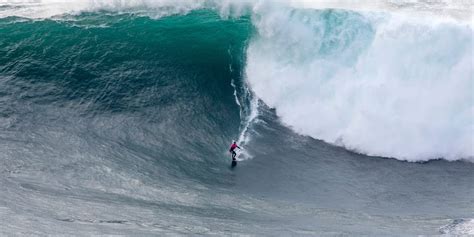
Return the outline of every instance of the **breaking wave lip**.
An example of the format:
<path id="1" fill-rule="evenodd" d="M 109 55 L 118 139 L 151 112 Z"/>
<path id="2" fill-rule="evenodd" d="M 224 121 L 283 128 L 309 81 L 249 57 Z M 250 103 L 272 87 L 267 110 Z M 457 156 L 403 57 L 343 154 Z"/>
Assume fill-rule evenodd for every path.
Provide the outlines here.
<path id="1" fill-rule="evenodd" d="M 65 14 L 79 14 L 83 12 L 102 11 L 125 12 L 132 12 L 144 14 L 156 18 L 176 14 L 185 14 L 193 10 L 205 8 L 214 9 L 220 13 L 223 17 L 234 16 L 239 16 L 253 12 L 259 11 L 264 8 L 274 8 L 273 6 L 284 6 L 301 9 L 341 9 L 361 11 L 392 12 L 409 15 L 413 14 L 426 16 L 432 18 L 444 18 L 458 20 L 468 22 L 472 22 L 472 4 L 467 1 L 411 1 L 413 0 L 381 1 L 363 0 L 355 2 L 342 0 L 328 1 L 292 0 L 281 1 L 277 0 L 229 0 L 225 1 L 213 0 L 183 0 L 179 1 L 169 0 L 151 0 L 129 1 L 104 0 L 100 1 L 92 0 L 77 0 L 73 1 L 59 0 L 4 0 L 0 2 L 0 18 L 11 16 L 16 16 L 28 18 L 47 18 Z"/>

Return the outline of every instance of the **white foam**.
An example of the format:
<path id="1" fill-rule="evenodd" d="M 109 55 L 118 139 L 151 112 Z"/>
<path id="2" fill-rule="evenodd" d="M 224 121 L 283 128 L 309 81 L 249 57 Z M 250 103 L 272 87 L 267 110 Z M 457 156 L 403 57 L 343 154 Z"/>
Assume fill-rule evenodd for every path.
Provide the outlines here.
<path id="1" fill-rule="evenodd" d="M 460 220 L 455 220 L 450 224 L 444 226 L 440 228 L 440 232 L 443 234 L 450 236 L 473 236 L 474 234 L 474 219 L 468 219 L 466 220 L 462 219 L 458 219 Z"/>
<path id="2" fill-rule="evenodd" d="M 450 21 L 441 21 L 388 14 L 366 14 L 362 15 L 346 12 L 320 14 L 311 10 L 271 9 L 260 9 L 253 21 L 259 34 L 248 47 L 246 73 L 251 87 L 262 100 L 275 109 L 283 122 L 298 132 L 364 153 L 414 161 L 442 158 L 450 160 L 473 159 L 474 109 L 474 94 L 472 54 L 473 30 L 472 25 Z"/>
<path id="3" fill-rule="evenodd" d="M 173 14 L 184 14 L 192 10 L 204 7 L 205 0 L 184 0 L 180 1 L 166 0 L 77 0 L 73 1 L 57 0 L 0 0 L 0 5 L 2 4 L 10 6 L 16 6 L 13 8 L 8 8 L 0 11 L 0 17 L 13 16 L 17 16 L 29 18 L 46 18 L 66 14 L 79 14 L 83 12 L 105 11 L 124 12 L 139 12 L 155 18 Z"/>
<path id="4" fill-rule="evenodd" d="M 307 0 L 181 0 L 177 1 L 173 0 L 0 0 L 0 5 L 14 7 L 8 8 L 0 9 L 0 18 L 10 16 L 17 16 L 29 18 L 46 18 L 66 14 L 78 14 L 82 12 L 104 11 L 127 12 L 140 12 L 146 15 L 156 18 L 173 14 L 184 14 L 194 9 L 207 8 L 212 8 L 217 10 L 223 17 L 238 16 L 245 14 L 254 10 L 262 8 L 262 6 L 272 8 L 277 5 L 290 6 L 296 8 L 327 9 L 325 8 L 346 9 L 351 9 L 361 11 L 379 11 L 398 12 L 418 15 L 423 14 L 427 17 L 434 17 L 453 18 L 459 20 L 467 21 L 472 23 L 472 18 L 473 4 L 469 1 L 462 1 L 442 0 L 438 1 L 406 0 Z"/>

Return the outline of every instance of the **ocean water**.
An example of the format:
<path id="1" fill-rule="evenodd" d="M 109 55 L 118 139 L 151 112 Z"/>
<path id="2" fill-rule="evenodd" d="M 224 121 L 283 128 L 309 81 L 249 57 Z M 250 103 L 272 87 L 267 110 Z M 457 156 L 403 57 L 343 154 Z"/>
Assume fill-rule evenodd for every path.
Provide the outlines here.
<path id="1" fill-rule="evenodd" d="M 433 2 L 415 1 L 344 2 L 280 1 L 12 1 L 0 0 L 0 235 L 141 235 L 145 236 L 174 235 L 326 236 L 341 235 L 474 235 L 474 100 L 472 3 L 464 1 Z M 228 146 L 235 138 L 243 148 L 237 167 L 231 168 Z"/>

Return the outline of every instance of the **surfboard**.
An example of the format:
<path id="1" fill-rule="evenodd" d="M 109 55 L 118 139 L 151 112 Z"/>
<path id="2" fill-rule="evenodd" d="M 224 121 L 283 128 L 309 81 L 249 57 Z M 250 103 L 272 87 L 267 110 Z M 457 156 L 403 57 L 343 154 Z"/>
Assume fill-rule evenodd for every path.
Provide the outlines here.
<path id="1" fill-rule="evenodd" d="M 237 165 L 237 161 L 236 160 L 232 160 L 231 166 L 234 167 Z"/>

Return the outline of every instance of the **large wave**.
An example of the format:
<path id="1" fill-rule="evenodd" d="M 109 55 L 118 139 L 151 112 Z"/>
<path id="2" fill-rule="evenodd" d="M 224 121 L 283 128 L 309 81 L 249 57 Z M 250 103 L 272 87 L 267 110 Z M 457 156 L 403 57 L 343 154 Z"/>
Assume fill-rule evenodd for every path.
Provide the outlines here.
<path id="1" fill-rule="evenodd" d="M 256 32 L 251 38 L 247 48 L 245 78 L 257 96 L 270 106 L 275 108 L 282 121 L 297 132 L 363 153 L 413 161 L 442 158 L 450 160 L 473 158 L 473 126 L 472 24 L 463 20 L 466 13 L 462 11 L 466 4 L 459 4 L 441 18 L 426 18 L 411 16 L 416 14 L 396 14 L 391 12 L 409 7 L 412 11 L 426 11 L 433 14 L 441 12 L 446 13 L 442 4 L 391 2 L 373 4 L 369 2 L 362 4 L 364 11 L 313 9 L 328 6 L 323 2 L 292 1 L 276 4 L 272 1 L 167 1 L 100 1 L 84 0 L 66 4 L 62 0 L 20 1 L 9 2 L 0 8 L 0 16 L 47 17 L 93 11 L 131 12 L 156 18 L 176 14 L 186 14 L 193 10 L 206 8 L 216 10 L 223 18 L 250 16 Z M 240 130 L 246 130 L 250 121 L 257 115 L 248 112 Z M 338 8 L 343 5 L 336 1 L 330 6 Z M 242 132 L 239 140 L 245 140 Z"/>
<path id="2" fill-rule="evenodd" d="M 347 9 L 315 9 L 302 3 L 272 3 L 268 1 L 106 1 L 0 1 L 0 188 L 1 235 L 24 234 L 92 235 L 97 234 L 150 235 L 182 234 L 319 235 L 352 233 L 356 235 L 435 235 L 441 233 L 468 234 L 472 232 L 473 163 L 437 161 L 413 163 L 367 157 L 312 138 L 318 138 L 368 154 L 383 154 L 401 159 L 422 160 L 437 156 L 447 159 L 458 159 L 471 154 L 466 146 L 472 126 L 471 114 L 461 114 L 473 104 L 466 87 L 472 86 L 468 54 L 460 49 L 471 50 L 471 26 L 458 20 L 407 18 L 410 14 L 392 14 L 388 8 L 366 12 Z M 227 148 L 232 138 L 244 143 L 248 160 L 231 169 Z M 418 142 L 416 146 L 400 139 Z"/>

